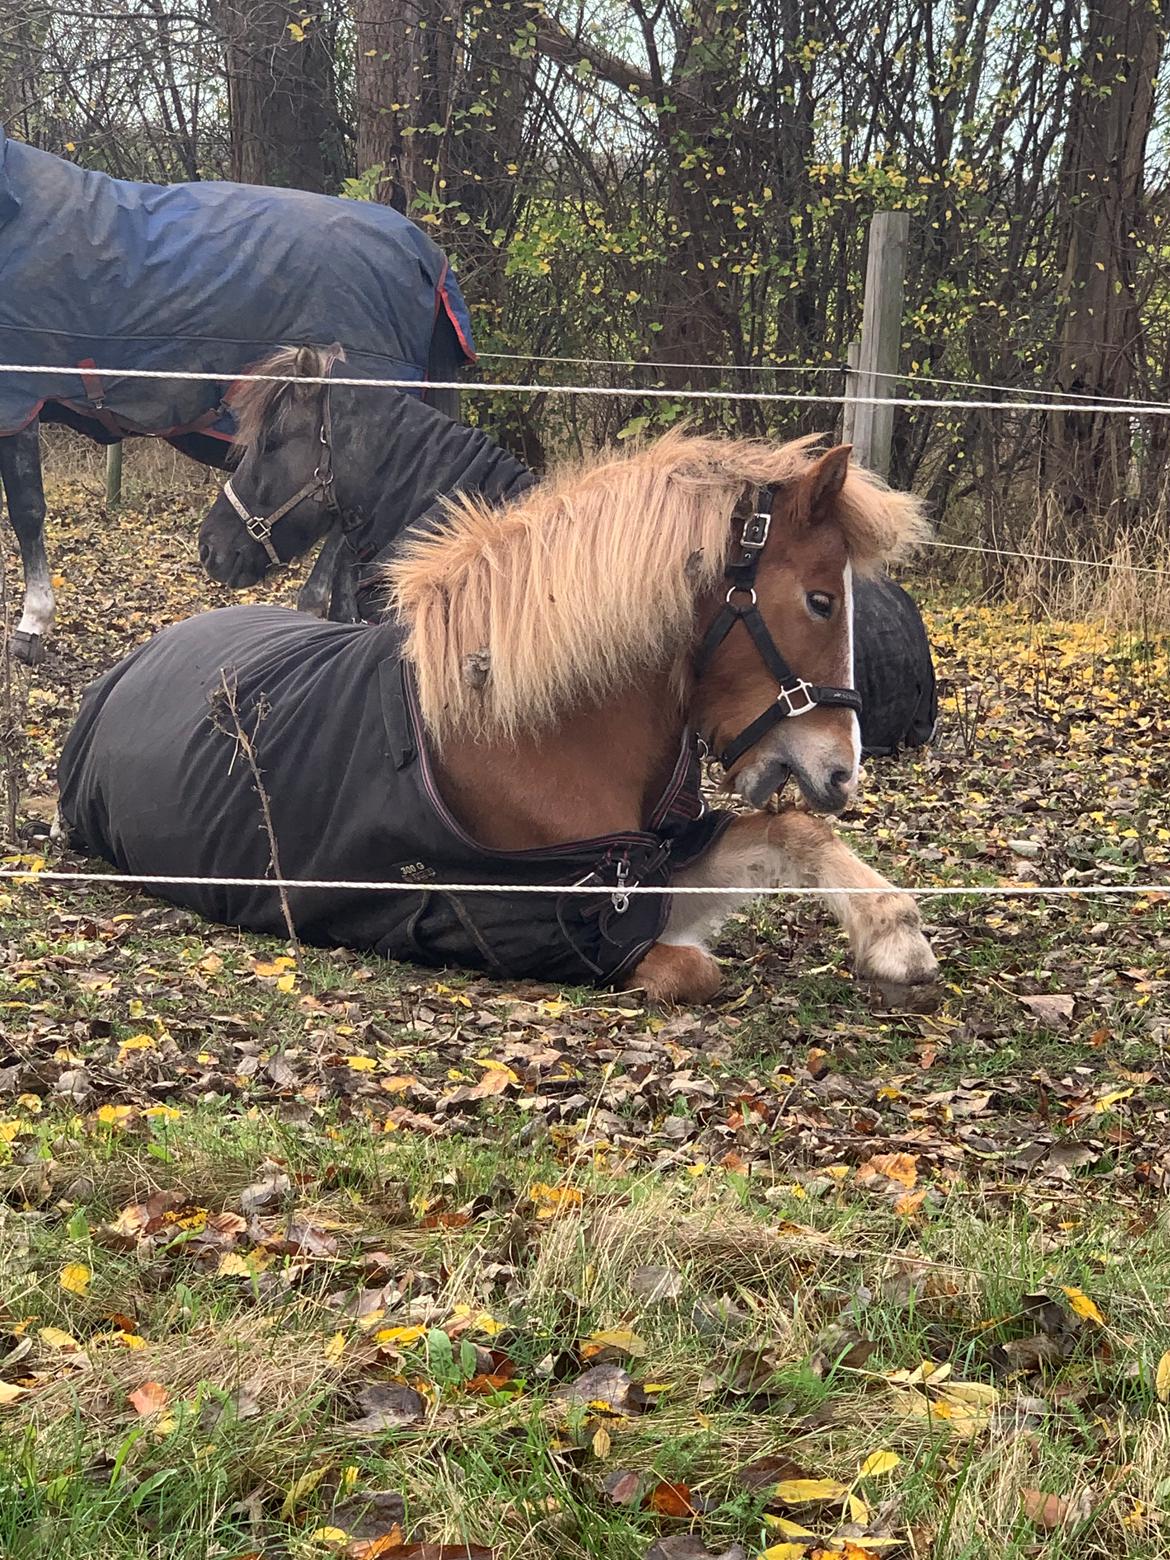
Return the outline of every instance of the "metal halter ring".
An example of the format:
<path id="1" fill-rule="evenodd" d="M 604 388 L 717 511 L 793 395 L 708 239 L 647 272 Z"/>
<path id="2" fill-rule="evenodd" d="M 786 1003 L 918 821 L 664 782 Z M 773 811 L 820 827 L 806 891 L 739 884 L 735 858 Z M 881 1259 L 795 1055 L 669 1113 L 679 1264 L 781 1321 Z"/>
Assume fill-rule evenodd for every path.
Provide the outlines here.
<path id="1" fill-rule="evenodd" d="M 738 594 L 745 594 L 749 596 L 749 607 L 756 607 L 758 600 L 756 589 L 752 586 L 745 586 L 733 584 L 728 591 L 725 598 L 725 604 L 731 606 L 732 598 Z"/>

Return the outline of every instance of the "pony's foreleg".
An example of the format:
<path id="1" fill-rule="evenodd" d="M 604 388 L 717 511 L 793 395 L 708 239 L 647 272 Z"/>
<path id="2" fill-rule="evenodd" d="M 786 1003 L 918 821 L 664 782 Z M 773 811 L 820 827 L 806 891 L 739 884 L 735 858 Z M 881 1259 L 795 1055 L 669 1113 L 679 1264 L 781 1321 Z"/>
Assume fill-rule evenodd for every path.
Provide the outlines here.
<path id="1" fill-rule="evenodd" d="M 0 476 L 7 502 L 8 514 L 18 539 L 24 570 L 25 592 L 22 616 L 12 637 L 12 648 L 17 659 L 34 665 L 41 660 L 44 637 L 53 629 L 55 602 L 46 550 L 44 531 L 45 505 L 40 458 L 38 426 L 35 422 L 20 432 L 0 439 Z"/>
<path id="2" fill-rule="evenodd" d="M 777 815 L 755 814 L 735 819 L 713 848 L 672 879 L 672 886 L 710 888 L 710 892 L 676 897 L 664 934 L 632 973 L 628 983 L 663 1001 L 703 1001 L 718 987 L 718 969 L 705 947 L 726 919 L 754 897 L 752 889 L 793 886 L 815 888 L 848 935 L 857 972 L 867 977 L 908 984 L 931 980 L 938 965 L 922 933 L 916 902 L 862 862 L 838 839 L 825 819 L 790 809 Z M 880 891 L 857 895 L 832 891 L 854 888 Z M 745 891 L 728 891 L 733 883 Z"/>
<path id="3" fill-rule="evenodd" d="M 302 586 L 297 598 L 297 610 L 322 619 L 327 619 L 330 613 L 336 573 L 345 537 L 339 525 L 328 534 L 308 577 Z"/>

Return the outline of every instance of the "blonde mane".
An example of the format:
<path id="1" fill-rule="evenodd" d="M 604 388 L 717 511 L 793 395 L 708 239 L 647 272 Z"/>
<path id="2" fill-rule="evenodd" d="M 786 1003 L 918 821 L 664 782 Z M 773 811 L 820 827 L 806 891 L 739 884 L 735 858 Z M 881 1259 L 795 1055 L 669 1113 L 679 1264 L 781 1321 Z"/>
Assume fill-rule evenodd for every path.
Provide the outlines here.
<path id="1" fill-rule="evenodd" d="M 600 698 L 645 673 L 677 666 L 693 635 L 695 602 L 720 581 L 732 537 L 731 521 L 749 488 L 793 482 L 809 469 L 824 447 L 819 435 L 782 444 L 700 436 L 676 431 L 644 446 L 567 466 L 502 510 L 467 495 L 449 502 L 443 528 L 410 540 L 387 570 L 392 612 L 407 628 L 406 653 L 414 665 L 424 721 L 438 741 L 452 735 L 504 738 L 547 728 L 575 699 Z M 874 474 L 852 466 L 835 507 L 855 571 L 866 573 L 898 557 L 928 533 L 917 499 L 888 489 Z"/>

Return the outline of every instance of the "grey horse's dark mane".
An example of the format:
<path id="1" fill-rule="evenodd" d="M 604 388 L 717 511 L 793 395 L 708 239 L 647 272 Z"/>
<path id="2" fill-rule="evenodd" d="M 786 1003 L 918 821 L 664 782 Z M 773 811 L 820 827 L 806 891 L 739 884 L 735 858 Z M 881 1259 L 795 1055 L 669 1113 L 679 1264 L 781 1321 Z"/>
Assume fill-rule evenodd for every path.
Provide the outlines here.
<path id="1" fill-rule="evenodd" d="M 236 386 L 229 395 L 229 404 L 237 426 L 235 444 L 242 455 L 281 414 L 295 397 L 305 395 L 318 396 L 323 388 L 317 384 L 301 387 L 276 379 L 266 380 L 246 380 Z M 250 373 L 313 378 L 327 377 L 332 364 L 345 356 L 343 349 L 336 345 L 329 347 L 308 346 L 282 347 L 250 367 Z"/>

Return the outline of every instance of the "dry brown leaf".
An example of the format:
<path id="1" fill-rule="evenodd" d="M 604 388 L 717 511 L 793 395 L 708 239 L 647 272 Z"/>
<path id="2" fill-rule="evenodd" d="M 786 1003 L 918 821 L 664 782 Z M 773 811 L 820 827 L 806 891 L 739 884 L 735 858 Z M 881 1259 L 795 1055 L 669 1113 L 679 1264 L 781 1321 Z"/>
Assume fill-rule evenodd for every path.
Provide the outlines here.
<path id="1" fill-rule="evenodd" d="M 907 1153 L 876 1154 L 857 1167 L 856 1175 L 858 1180 L 865 1180 L 874 1177 L 883 1176 L 912 1190 L 916 1184 L 918 1176 L 916 1156 Z"/>
<path id="2" fill-rule="evenodd" d="M 1021 1505 L 1024 1515 L 1035 1525 L 1047 1531 L 1077 1527 L 1086 1521 L 1092 1513 L 1093 1503 L 1092 1491 L 1087 1488 L 1082 1490 L 1074 1497 L 1066 1497 L 1025 1487 L 1021 1492 Z"/>
<path id="3" fill-rule="evenodd" d="M 128 1396 L 128 1401 L 140 1416 L 146 1417 L 160 1412 L 168 1406 L 170 1399 L 169 1390 L 163 1385 L 155 1381 L 147 1381 Z"/>
<path id="4" fill-rule="evenodd" d="M 692 1491 L 687 1484 L 662 1481 L 653 1486 L 647 1493 L 644 1500 L 645 1507 L 662 1516 L 677 1518 L 690 1518 L 698 1514 L 699 1509 Z"/>
<path id="5" fill-rule="evenodd" d="M 1045 1027 L 1060 1030 L 1066 1029 L 1074 1014 L 1075 1000 L 1070 994 L 1021 996 L 1019 999 Z"/>

